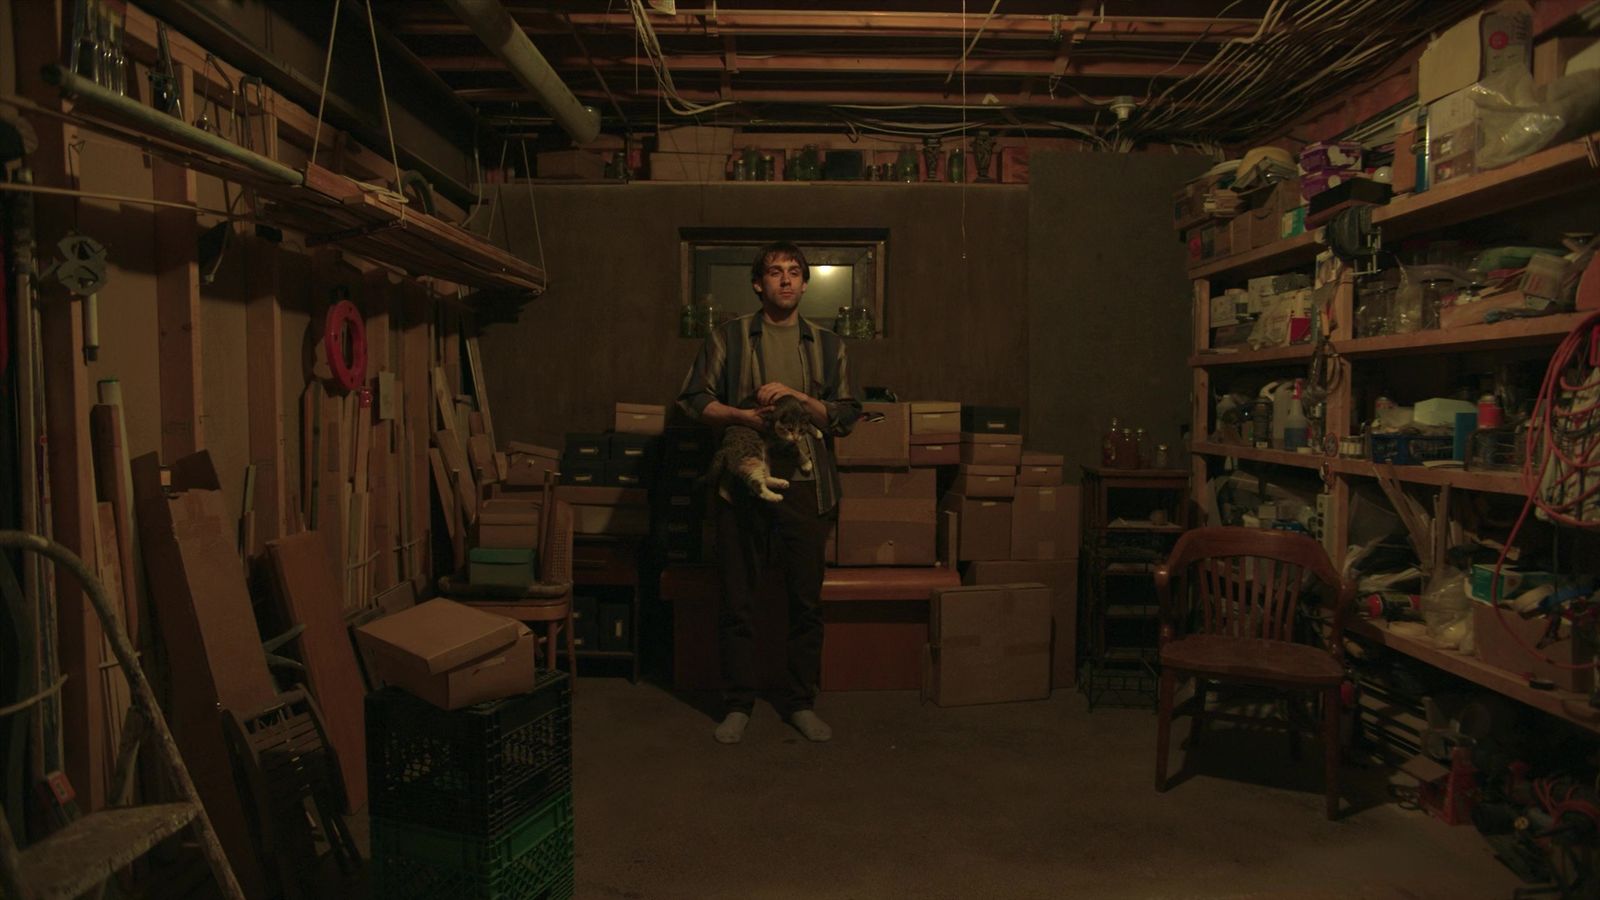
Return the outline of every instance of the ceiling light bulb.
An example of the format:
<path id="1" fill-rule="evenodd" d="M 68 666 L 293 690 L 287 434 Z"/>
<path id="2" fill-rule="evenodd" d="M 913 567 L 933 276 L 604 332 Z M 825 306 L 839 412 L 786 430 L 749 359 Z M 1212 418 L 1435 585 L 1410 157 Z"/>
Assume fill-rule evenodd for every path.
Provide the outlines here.
<path id="1" fill-rule="evenodd" d="M 1125 95 L 1114 97 L 1110 105 L 1119 122 L 1127 121 L 1137 105 L 1133 97 Z"/>

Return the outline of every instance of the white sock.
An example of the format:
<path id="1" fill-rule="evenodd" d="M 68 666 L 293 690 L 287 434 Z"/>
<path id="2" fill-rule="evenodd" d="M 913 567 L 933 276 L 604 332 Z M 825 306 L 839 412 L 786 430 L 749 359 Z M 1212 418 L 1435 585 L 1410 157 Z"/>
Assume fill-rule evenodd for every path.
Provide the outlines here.
<path id="1" fill-rule="evenodd" d="M 824 722 L 810 709 L 805 709 L 794 712 L 790 717 L 790 723 L 809 740 L 815 742 L 825 742 L 831 739 L 832 729 Z"/>
<path id="2" fill-rule="evenodd" d="M 746 726 L 749 720 L 749 715 L 742 712 L 729 712 L 714 731 L 715 740 L 724 744 L 734 744 L 740 742 Z"/>

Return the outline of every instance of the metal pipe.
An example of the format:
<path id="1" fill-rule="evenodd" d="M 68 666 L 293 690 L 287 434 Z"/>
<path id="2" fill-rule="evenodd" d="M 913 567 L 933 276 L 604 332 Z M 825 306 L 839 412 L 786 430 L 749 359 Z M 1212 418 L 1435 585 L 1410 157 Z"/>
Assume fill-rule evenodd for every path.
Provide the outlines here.
<path id="1" fill-rule="evenodd" d="M 63 95 L 91 108 L 110 112 L 121 118 L 130 120 L 157 135 L 238 163 L 267 178 L 289 185 L 304 184 L 304 174 L 246 149 L 128 97 L 122 96 L 56 65 L 44 67 L 43 76 L 48 83 L 60 87 Z"/>
<path id="2" fill-rule="evenodd" d="M 471 29 L 490 50 L 502 59 L 522 86 L 533 94 L 574 141 L 581 144 L 594 140 L 599 132 L 599 114 L 593 109 L 582 105 L 498 0 L 447 0 L 448 5 Z"/>

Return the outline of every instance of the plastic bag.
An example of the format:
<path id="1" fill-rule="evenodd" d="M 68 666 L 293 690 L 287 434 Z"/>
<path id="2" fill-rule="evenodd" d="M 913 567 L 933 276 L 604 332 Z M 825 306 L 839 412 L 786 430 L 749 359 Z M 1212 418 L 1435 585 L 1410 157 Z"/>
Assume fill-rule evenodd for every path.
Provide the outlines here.
<path id="1" fill-rule="evenodd" d="M 1447 568 L 1434 574 L 1421 598 L 1421 609 L 1428 636 L 1443 649 L 1456 649 L 1465 641 L 1471 641 L 1472 601 L 1466 591 L 1466 575 L 1458 570 Z"/>
<path id="2" fill-rule="evenodd" d="M 1600 69 L 1569 74 L 1546 85 L 1535 86 L 1529 72 L 1512 68 L 1491 76 L 1469 88 L 1478 110 L 1479 134 L 1476 162 L 1479 171 L 1503 166 L 1556 143 L 1586 134 L 1600 127 Z"/>

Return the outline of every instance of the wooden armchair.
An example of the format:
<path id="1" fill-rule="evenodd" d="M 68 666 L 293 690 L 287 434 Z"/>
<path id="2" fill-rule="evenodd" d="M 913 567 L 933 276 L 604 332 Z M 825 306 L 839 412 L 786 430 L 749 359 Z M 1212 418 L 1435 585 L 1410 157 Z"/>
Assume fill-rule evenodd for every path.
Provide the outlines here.
<path id="1" fill-rule="evenodd" d="M 1321 694 L 1327 816 L 1335 819 L 1338 810 L 1339 722 L 1341 688 L 1345 676 L 1341 649 L 1343 624 L 1353 601 L 1354 585 L 1339 575 L 1319 543 L 1305 535 L 1231 527 L 1211 527 L 1189 531 L 1180 538 L 1167 562 L 1155 574 L 1160 601 L 1160 678 L 1156 788 L 1163 792 L 1167 786 L 1169 740 L 1174 697 L 1180 678 L 1196 678 L 1194 697 L 1178 711 L 1192 714 L 1190 747 L 1198 744 L 1208 717 L 1290 729 L 1292 742 L 1297 739 L 1295 722 L 1207 712 L 1207 696 L 1212 684 L 1234 683 Z M 1310 580 L 1322 583 L 1335 594 L 1327 649 L 1294 642 L 1295 621 L 1302 590 Z"/>

